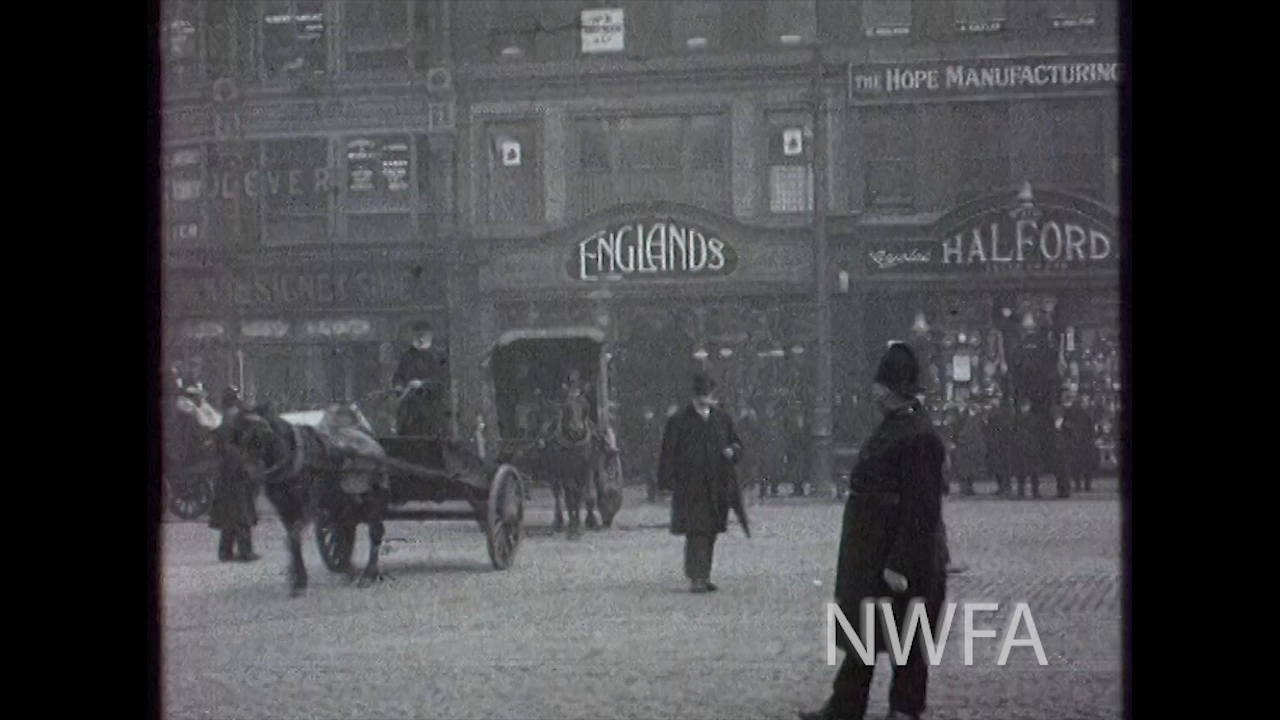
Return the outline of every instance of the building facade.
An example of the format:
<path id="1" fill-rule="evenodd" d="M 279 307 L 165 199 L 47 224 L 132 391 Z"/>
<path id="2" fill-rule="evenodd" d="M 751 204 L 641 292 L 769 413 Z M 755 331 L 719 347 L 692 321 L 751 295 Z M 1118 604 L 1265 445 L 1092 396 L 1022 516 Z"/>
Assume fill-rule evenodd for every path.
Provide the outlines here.
<path id="1" fill-rule="evenodd" d="M 814 159 L 823 152 L 834 353 L 836 439 L 859 434 L 855 401 L 884 339 L 907 334 L 921 313 L 938 346 L 990 329 L 1006 303 L 1019 313 L 1053 300 L 1060 316 L 1071 312 L 1075 347 L 1115 337 L 1114 272 L 1116 187 L 1118 51 L 1114 3 L 1088 0 L 612 0 L 390 0 L 374 3 L 290 0 L 232 3 L 169 0 L 162 40 L 168 53 L 166 111 L 170 346 L 176 357 L 197 357 L 248 388 L 292 388 L 289 403 L 360 397 L 383 385 L 405 322 L 436 318 L 449 347 L 458 417 L 494 416 L 483 358 L 505 332 L 588 325 L 603 330 L 623 448 L 645 435 L 640 418 L 684 399 L 688 370 L 702 366 L 720 378 L 727 405 L 781 418 L 810 411 L 817 346 L 814 247 Z M 1003 246 L 986 251 L 984 266 L 966 245 L 963 269 L 945 261 L 944 236 L 982 213 L 1013 212 L 1027 183 L 1039 211 L 1110 236 L 1112 255 L 1080 260 L 1074 230 L 1061 240 L 1073 259 L 1007 263 Z M 884 270 L 868 258 L 931 257 Z"/>

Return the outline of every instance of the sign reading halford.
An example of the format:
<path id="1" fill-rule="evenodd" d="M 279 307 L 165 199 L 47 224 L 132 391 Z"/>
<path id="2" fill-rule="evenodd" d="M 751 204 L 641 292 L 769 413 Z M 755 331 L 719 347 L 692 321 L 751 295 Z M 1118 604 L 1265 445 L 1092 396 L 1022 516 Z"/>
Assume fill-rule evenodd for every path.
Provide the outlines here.
<path id="1" fill-rule="evenodd" d="M 598 231 L 577 243 L 568 262 L 568 273 L 576 280 L 590 282 L 636 279 L 673 279 L 683 277 L 719 277 L 731 274 L 737 268 L 738 258 L 736 250 L 710 231 L 668 219 L 650 219 L 622 224 Z"/>
<path id="2" fill-rule="evenodd" d="M 975 273 L 997 274 L 1007 272 L 1076 270 L 1099 267 L 1117 269 L 1119 248 L 1114 233 L 1114 223 L 1107 220 L 1104 212 L 1092 212 L 1080 202 L 1037 201 L 1028 183 L 1012 203 L 973 212 L 960 212 L 941 219 L 935 229 L 935 240 L 886 243 L 866 249 L 866 266 L 869 273 Z"/>

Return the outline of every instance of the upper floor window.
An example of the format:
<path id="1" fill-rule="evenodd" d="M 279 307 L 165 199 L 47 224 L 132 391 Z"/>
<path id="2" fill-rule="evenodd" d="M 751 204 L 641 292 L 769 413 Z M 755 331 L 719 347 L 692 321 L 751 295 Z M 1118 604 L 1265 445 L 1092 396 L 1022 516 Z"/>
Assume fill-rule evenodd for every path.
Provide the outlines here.
<path id="1" fill-rule="evenodd" d="M 802 113 L 778 113 L 768 117 L 769 135 L 769 189 L 770 211 L 775 214 L 791 214 L 812 212 L 813 208 L 813 142 L 812 121 L 809 115 Z"/>
<path id="2" fill-rule="evenodd" d="M 482 213 L 481 222 L 501 224 L 540 223 L 542 212 L 542 177 L 539 150 L 536 146 L 537 134 L 536 126 L 528 122 L 497 122 L 486 127 L 482 172 L 482 202 L 478 203 Z"/>
<path id="3" fill-rule="evenodd" d="M 201 55 L 203 48 L 203 5 L 196 0 L 170 0 L 161 4 L 162 12 L 160 33 L 161 53 L 164 60 L 163 77 L 166 82 L 181 85 L 191 84 L 199 81 L 201 72 Z"/>
<path id="4" fill-rule="evenodd" d="M 264 196 L 264 239 L 267 244 L 286 245 L 324 243 L 330 240 L 330 221 L 335 193 L 331 170 L 329 142 L 327 138 L 304 138 L 264 142 L 262 170 L 258 178 L 259 190 Z"/>
<path id="5" fill-rule="evenodd" d="M 1048 19 L 1055 28 L 1066 28 L 1093 27 L 1098 24 L 1099 5 L 1098 0 L 1048 0 Z"/>
<path id="6" fill-rule="evenodd" d="M 1005 102 L 963 102 L 952 106 L 952 137 L 950 145 L 953 149 L 952 187 L 958 201 L 963 201 L 1010 185 L 1009 116 L 1009 104 Z"/>
<path id="7" fill-rule="evenodd" d="M 413 37 L 411 19 L 415 9 L 409 0 L 355 0 L 341 4 L 344 47 L 344 62 L 346 71 L 359 73 L 408 69 L 411 61 L 410 48 Z"/>
<path id="8" fill-rule="evenodd" d="M 817 32 L 817 13 L 816 0 L 768 0 L 767 11 L 767 44 L 797 45 L 809 43 L 815 40 Z"/>
<path id="9" fill-rule="evenodd" d="M 490 52 L 493 59 L 510 60 L 532 59 L 535 53 L 538 32 L 537 5 L 526 0 L 493 0 L 490 5 L 491 11 L 489 22 L 489 40 Z"/>
<path id="10" fill-rule="evenodd" d="M 912 0 L 864 0 L 862 4 L 862 24 L 865 34 L 869 37 L 888 37 L 906 35 L 910 33 L 912 24 Z"/>
<path id="11" fill-rule="evenodd" d="M 570 182 L 572 211 L 577 216 L 592 214 L 620 204 L 659 201 L 678 201 L 709 209 L 725 210 L 728 203 L 729 133 L 727 117 L 722 115 L 698 115 L 607 119 L 595 118 L 581 119 L 575 123 L 576 166 Z"/>
<path id="12" fill-rule="evenodd" d="M 913 203 L 916 168 L 915 145 L 915 108 L 911 106 L 884 106 L 865 110 L 864 174 L 866 186 L 866 204 L 870 207 L 891 207 L 910 208 Z"/>
<path id="13" fill-rule="evenodd" d="M 202 240 L 205 236 L 203 205 L 205 194 L 205 172 L 206 162 L 202 146 L 186 146 L 167 151 L 164 172 L 164 199 L 165 222 L 168 228 L 168 241 L 175 244 L 186 244 Z"/>
<path id="14" fill-rule="evenodd" d="M 1104 159 L 1105 152 L 1103 132 L 1102 108 L 1098 99 L 1065 99 L 1032 103 L 1024 106 L 1024 120 L 1032 130 L 1026 136 L 1024 147 L 1015 148 L 1021 170 L 1026 176 L 1016 178 L 1029 180 L 1035 185 L 1046 185 L 1093 197 L 1101 197 L 1108 163 Z"/>
<path id="15" fill-rule="evenodd" d="M 962 32 L 981 33 L 1001 30 L 1007 22 L 1008 18 L 1006 4 L 1006 0 L 954 0 L 954 19 L 957 29 Z"/>
<path id="16" fill-rule="evenodd" d="M 261 0 L 262 63 L 265 75 L 269 78 L 294 78 L 326 74 L 328 70 L 329 58 L 327 37 L 328 19 L 325 14 L 325 0 Z"/>
<path id="17" fill-rule="evenodd" d="M 721 46 L 721 6 L 719 0 L 686 0 L 675 4 L 672 8 L 673 15 L 672 34 L 676 51 L 685 50 L 694 51 L 719 50 Z"/>

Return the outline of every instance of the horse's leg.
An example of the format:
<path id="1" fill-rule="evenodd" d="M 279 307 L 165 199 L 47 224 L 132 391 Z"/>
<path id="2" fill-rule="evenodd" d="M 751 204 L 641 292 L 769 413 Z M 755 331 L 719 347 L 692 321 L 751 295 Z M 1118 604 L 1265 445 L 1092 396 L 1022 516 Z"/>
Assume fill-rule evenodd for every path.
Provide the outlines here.
<path id="1" fill-rule="evenodd" d="M 386 505 L 386 495 L 379 489 L 374 489 L 365 496 L 363 505 L 365 522 L 368 528 L 370 543 L 370 552 L 368 561 L 359 583 L 359 587 L 366 587 L 382 578 L 377 565 L 380 553 L 380 549 L 385 533 L 383 518 Z"/>
<path id="2" fill-rule="evenodd" d="M 564 484 L 561 479 L 559 472 L 552 468 L 552 472 L 548 473 L 549 482 L 554 500 L 554 510 L 553 531 L 560 532 L 564 530 L 565 524 L 563 511 L 562 496 L 564 496 Z"/>
<path id="3" fill-rule="evenodd" d="M 589 452 L 588 456 L 585 460 L 582 475 L 583 496 L 585 508 L 585 524 L 588 529 L 593 531 L 599 529 L 600 524 L 596 514 L 598 503 L 598 496 L 596 484 L 597 480 L 597 470 L 594 454 Z"/>
<path id="4" fill-rule="evenodd" d="M 290 557 L 290 583 L 291 597 L 300 597 L 304 592 L 308 583 L 308 578 L 302 553 L 301 541 L 307 522 L 299 516 L 290 519 L 286 525 Z"/>
<path id="5" fill-rule="evenodd" d="M 580 472 L 575 472 L 578 468 L 568 467 L 569 472 L 565 473 L 562 481 L 569 518 L 568 527 L 568 538 L 577 538 L 581 533 L 581 523 L 580 512 L 582 500 L 582 480 Z"/>

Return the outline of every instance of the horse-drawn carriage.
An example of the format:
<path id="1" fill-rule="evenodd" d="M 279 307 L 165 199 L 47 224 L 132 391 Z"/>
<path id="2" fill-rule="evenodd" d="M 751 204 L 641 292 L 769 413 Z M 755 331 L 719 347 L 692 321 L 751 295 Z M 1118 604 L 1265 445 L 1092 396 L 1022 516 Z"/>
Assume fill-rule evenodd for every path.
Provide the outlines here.
<path id="1" fill-rule="evenodd" d="M 555 530 L 564 529 L 562 500 L 568 511 L 568 528 L 571 536 L 580 532 L 579 510 L 585 505 L 587 529 L 610 526 L 621 505 L 622 466 L 610 419 L 608 372 L 608 356 L 604 348 L 604 332 L 591 326 L 566 328 L 510 331 L 501 336 L 486 360 L 494 391 L 498 417 L 499 459 L 516 465 L 535 480 L 549 484 L 555 499 Z"/>
<path id="2" fill-rule="evenodd" d="M 210 428 L 215 426 L 220 419 L 215 412 L 200 414 L 197 407 L 208 407 L 199 388 L 183 388 L 182 392 L 165 404 L 163 412 L 164 428 L 163 498 L 170 512 L 182 520 L 193 520 L 208 512 L 212 504 L 213 490 L 218 471 L 218 460 Z"/>

